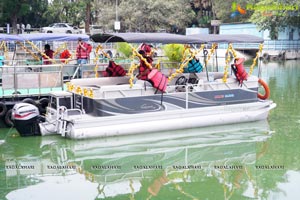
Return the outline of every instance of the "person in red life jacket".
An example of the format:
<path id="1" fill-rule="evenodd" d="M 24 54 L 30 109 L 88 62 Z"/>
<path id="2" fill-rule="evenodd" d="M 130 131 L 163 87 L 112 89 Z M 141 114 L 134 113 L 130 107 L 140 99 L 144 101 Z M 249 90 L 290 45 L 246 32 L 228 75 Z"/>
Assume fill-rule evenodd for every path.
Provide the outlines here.
<path id="1" fill-rule="evenodd" d="M 83 64 L 87 64 L 88 58 L 89 60 L 89 55 L 92 49 L 92 46 L 89 44 L 83 41 L 82 38 L 78 38 L 78 44 L 76 50 L 77 64 L 79 65 Z M 84 68 L 82 69 L 80 69 L 80 74 L 82 78 L 83 76 L 83 74 Z"/>
<path id="2" fill-rule="evenodd" d="M 151 53 L 151 48 L 152 46 L 143 43 L 140 48 L 139 52 L 145 59 L 146 57 L 147 62 L 152 65 L 153 59 Z M 148 75 L 150 72 L 151 71 L 147 66 L 144 61 L 140 60 L 139 73 L 137 77 L 137 78 L 142 80 L 146 80 L 148 79 Z"/>
<path id="3" fill-rule="evenodd" d="M 232 65 L 231 66 L 232 70 L 233 70 L 237 80 L 238 81 L 241 86 L 243 82 L 243 81 L 248 79 L 248 75 L 244 68 L 243 64 L 245 60 L 244 58 L 239 58 L 234 60 L 234 64 Z"/>
<path id="4" fill-rule="evenodd" d="M 87 60 L 89 59 L 89 55 L 91 51 L 91 45 L 88 44 L 81 39 L 83 38 L 78 38 L 78 44 L 76 50 L 77 64 L 87 64 Z"/>
<path id="5" fill-rule="evenodd" d="M 45 55 L 43 57 L 44 62 L 43 62 L 45 65 L 52 64 L 52 62 L 48 60 L 50 59 L 48 58 L 53 59 L 53 57 L 54 51 L 52 50 L 51 49 L 49 44 L 45 44 L 44 49 L 45 50 L 44 53 Z"/>

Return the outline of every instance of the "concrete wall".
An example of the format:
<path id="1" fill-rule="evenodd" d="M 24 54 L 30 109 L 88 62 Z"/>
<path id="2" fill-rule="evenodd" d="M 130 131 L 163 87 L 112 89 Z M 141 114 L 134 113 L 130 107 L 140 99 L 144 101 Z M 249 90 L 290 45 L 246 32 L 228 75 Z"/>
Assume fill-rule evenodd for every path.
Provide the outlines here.
<path id="1" fill-rule="evenodd" d="M 278 36 L 278 40 L 299 40 L 300 38 L 299 33 L 300 35 L 300 31 L 299 28 L 293 27 L 285 27 L 283 30 L 279 31 Z"/>
<path id="2" fill-rule="evenodd" d="M 197 34 L 209 34 L 209 29 L 207 28 L 197 28 L 191 27 L 193 28 L 186 28 L 186 35 Z"/>
<path id="3" fill-rule="evenodd" d="M 220 27 L 220 34 L 249 34 L 254 35 L 259 37 L 263 37 L 264 39 L 268 39 L 264 37 L 264 32 L 260 31 L 259 30 L 256 26 L 255 24 L 249 23 L 244 23 L 242 24 L 221 24 Z"/>
<path id="4" fill-rule="evenodd" d="M 259 30 L 255 24 L 249 23 L 243 23 L 241 24 L 221 24 L 220 27 L 220 34 L 249 34 L 264 38 L 266 40 L 270 40 L 270 36 L 269 31 L 270 30 L 260 31 Z M 279 31 L 278 34 L 278 40 L 299 40 L 300 38 L 300 28 L 298 27 L 285 27 L 285 28 Z"/>

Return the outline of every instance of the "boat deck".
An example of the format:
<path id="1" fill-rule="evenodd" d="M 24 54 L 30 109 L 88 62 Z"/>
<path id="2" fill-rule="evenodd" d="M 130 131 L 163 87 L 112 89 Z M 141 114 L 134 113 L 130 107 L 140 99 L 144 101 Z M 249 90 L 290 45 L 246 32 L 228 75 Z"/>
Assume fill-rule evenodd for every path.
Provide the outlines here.
<path id="1" fill-rule="evenodd" d="M 148 81 L 136 80 L 132 87 L 129 83 L 129 77 L 108 77 L 99 79 L 95 78 L 81 79 L 75 79 L 70 82 L 73 86 L 72 92 L 76 93 L 76 89 L 80 86 L 81 90 L 93 90 L 93 99 L 101 99 L 120 98 L 129 97 L 144 96 L 156 94 L 160 94 L 162 93 L 152 86 Z M 165 93 L 168 94 L 172 93 L 193 92 L 209 91 L 242 89 L 242 87 L 237 83 L 236 78 L 231 75 L 227 77 L 227 81 L 225 84 L 223 81 L 223 73 L 219 72 L 208 72 L 209 80 L 207 80 L 207 75 L 204 71 L 200 73 L 188 74 L 182 74 L 178 77 L 175 77 L 168 85 Z M 252 88 L 258 88 L 258 78 L 254 76 L 250 76 L 247 81 L 245 81 L 243 85 L 243 89 Z M 181 85 L 177 85 L 176 82 L 181 76 L 184 76 L 188 84 Z M 193 79 L 194 79 L 193 83 L 188 83 Z"/>

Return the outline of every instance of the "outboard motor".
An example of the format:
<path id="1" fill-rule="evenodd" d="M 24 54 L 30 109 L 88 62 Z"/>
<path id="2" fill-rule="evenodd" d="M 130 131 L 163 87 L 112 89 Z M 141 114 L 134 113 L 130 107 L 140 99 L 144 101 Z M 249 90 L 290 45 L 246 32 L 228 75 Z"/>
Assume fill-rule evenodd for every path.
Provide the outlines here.
<path id="1" fill-rule="evenodd" d="M 14 105 L 12 112 L 12 120 L 14 120 L 14 123 L 15 127 L 22 137 L 23 136 L 29 136 L 40 135 L 39 123 L 43 121 L 40 115 L 38 107 L 34 105 L 27 103 L 18 103 Z"/>

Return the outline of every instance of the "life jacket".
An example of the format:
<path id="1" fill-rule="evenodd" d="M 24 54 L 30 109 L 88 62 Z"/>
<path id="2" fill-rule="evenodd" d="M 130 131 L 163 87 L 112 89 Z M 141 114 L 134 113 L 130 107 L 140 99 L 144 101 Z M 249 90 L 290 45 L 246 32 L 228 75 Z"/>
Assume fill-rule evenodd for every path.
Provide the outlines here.
<path id="1" fill-rule="evenodd" d="M 85 49 L 82 48 L 78 45 L 76 49 L 76 55 L 77 59 L 88 59 L 89 57 L 89 55 L 91 51 L 91 45 L 88 44 L 84 42 L 83 45 Z"/>
<path id="2" fill-rule="evenodd" d="M 140 48 L 140 50 L 144 51 L 146 55 L 147 56 L 151 56 L 151 52 L 152 50 L 150 45 L 143 43 Z"/>
<path id="3" fill-rule="evenodd" d="M 234 64 L 235 68 L 236 68 L 235 72 L 235 76 L 236 76 L 238 82 L 242 85 L 242 84 L 245 79 L 246 81 L 248 77 L 248 73 L 245 70 L 243 64 L 243 63 L 245 60 L 244 58 L 240 58 L 236 60 Z"/>
<path id="4" fill-rule="evenodd" d="M 188 64 L 188 67 L 184 69 L 184 72 L 187 73 L 198 73 L 202 71 L 203 69 L 203 67 L 198 59 L 194 58 L 195 59 L 190 60 Z"/>
<path id="5" fill-rule="evenodd" d="M 141 73 L 140 79 L 143 80 L 147 80 L 148 78 L 148 74 L 149 74 L 151 70 L 149 69 L 148 68 L 146 64 L 145 65 L 144 61 L 140 60 L 139 73 L 140 75 Z M 153 59 L 150 57 L 145 57 L 148 63 L 152 65 Z M 145 75 L 144 73 L 147 69 L 147 73 Z"/>
<path id="6" fill-rule="evenodd" d="M 106 76 L 110 77 L 125 76 L 126 74 L 126 72 L 122 66 L 118 65 L 113 61 L 109 61 L 109 64 L 107 68 L 106 67 L 106 71 L 107 75 Z"/>
<path id="7" fill-rule="evenodd" d="M 92 50 L 92 45 L 88 43 L 87 44 L 87 50 L 88 54 L 90 54 Z"/>
<path id="8" fill-rule="evenodd" d="M 147 44 L 143 43 L 140 47 L 139 53 L 145 58 L 150 65 L 152 65 L 153 60 L 151 56 L 151 46 Z M 144 62 L 145 61 L 140 60 L 139 73 L 140 74 L 139 79 L 144 80 L 148 80 L 148 75 L 150 72 L 151 71 Z M 147 71 L 147 73 L 144 72 Z"/>
<path id="9" fill-rule="evenodd" d="M 148 74 L 148 78 L 151 83 L 152 83 L 153 87 L 163 92 L 165 92 L 167 87 L 168 82 L 168 78 L 166 76 L 156 69 L 154 69 Z"/>
<path id="10" fill-rule="evenodd" d="M 71 57 L 71 56 L 70 52 L 66 49 L 60 54 L 60 58 L 61 62 L 66 63 L 66 60 Z"/>

